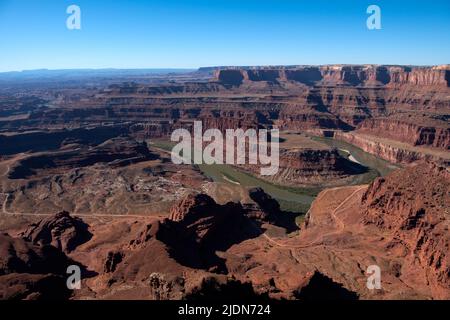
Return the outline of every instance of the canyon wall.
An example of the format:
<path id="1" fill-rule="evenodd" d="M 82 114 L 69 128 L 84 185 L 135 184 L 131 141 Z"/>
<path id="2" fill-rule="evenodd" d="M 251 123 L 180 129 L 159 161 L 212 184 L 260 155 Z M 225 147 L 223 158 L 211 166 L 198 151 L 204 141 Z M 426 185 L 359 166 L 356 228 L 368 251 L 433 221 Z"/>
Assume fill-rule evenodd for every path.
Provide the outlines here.
<path id="1" fill-rule="evenodd" d="M 259 67 L 239 67 L 217 68 L 214 72 L 214 79 L 220 82 L 232 85 L 239 85 L 245 81 L 266 81 L 270 82 L 289 81 L 298 82 L 307 85 L 332 85 L 371 86 L 375 85 L 384 86 L 412 85 L 415 86 L 433 86 L 445 88 L 450 86 L 450 67 L 446 66 L 428 67 L 392 66 L 362 65 L 328 65 L 326 66 Z"/>
<path id="2" fill-rule="evenodd" d="M 375 135 L 379 137 L 383 137 L 407 143 L 416 146 L 428 146 L 450 150 L 450 127 L 444 127 L 445 123 L 440 126 L 431 126 L 421 125 L 415 122 L 397 119 L 383 118 L 374 118 L 363 121 L 358 127 L 358 131 L 362 133 L 367 133 Z"/>
<path id="3" fill-rule="evenodd" d="M 411 168 L 397 171 L 385 178 L 379 178 L 372 183 L 363 196 L 362 200 L 365 210 L 359 213 L 363 224 L 377 228 L 379 233 L 385 235 L 380 242 L 384 242 L 384 247 L 392 254 L 402 256 L 401 274 L 406 274 L 412 271 L 415 280 L 424 279 L 425 286 L 429 288 L 436 299 L 448 299 L 448 288 L 450 288 L 450 260 L 448 256 L 450 236 L 448 230 L 448 204 L 450 200 L 448 189 L 450 178 L 450 171 L 446 168 L 430 164 L 421 164 Z M 419 269 L 424 271 L 421 275 Z"/>
<path id="4" fill-rule="evenodd" d="M 371 140 L 350 132 L 335 132 L 335 138 L 349 143 L 358 147 L 364 151 L 377 156 L 392 163 L 408 165 L 421 160 L 439 162 L 446 161 L 439 157 L 412 150 L 402 148 L 378 141 L 373 141 Z"/>
<path id="5" fill-rule="evenodd" d="M 0 132 L 15 132 L 71 129 L 86 127 L 94 128 L 113 124 L 122 126 L 124 131 L 139 139 L 167 137 L 177 128 L 191 128 L 194 121 L 202 120 L 205 129 L 216 128 L 221 129 L 277 127 L 281 130 L 301 131 L 308 130 L 352 130 L 417 146 L 430 147 L 448 151 L 450 142 L 449 112 L 450 108 L 450 66 L 424 67 L 359 65 L 329 65 L 325 66 L 248 67 L 222 67 L 201 69 L 189 77 L 174 80 L 170 77 L 159 83 L 126 82 L 88 90 L 57 91 L 50 94 L 44 87 L 42 95 L 46 97 L 53 96 L 46 103 L 31 100 L 35 106 L 23 114 L 16 114 L 9 110 L 5 115 L 15 115 L 12 119 L 0 119 Z M 31 102 L 27 100 L 8 98 L 3 104 L 17 107 Z M 209 75 L 200 79 L 196 76 L 202 73 Z M 0 141 L 13 141 L 0 136 Z M 9 148 L 16 148 L 12 143 Z"/>

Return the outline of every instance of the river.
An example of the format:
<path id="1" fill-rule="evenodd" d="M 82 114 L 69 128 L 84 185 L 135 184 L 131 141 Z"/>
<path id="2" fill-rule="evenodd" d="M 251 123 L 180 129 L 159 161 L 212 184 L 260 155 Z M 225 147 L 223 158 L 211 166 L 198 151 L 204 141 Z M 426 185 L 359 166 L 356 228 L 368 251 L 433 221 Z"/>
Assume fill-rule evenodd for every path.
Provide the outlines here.
<path id="1" fill-rule="evenodd" d="M 364 151 L 361 149 L 349 143 L 331 138 L 316 137 L 312 137 L 312 139 L 326 144 L 331 147 L 336 148 L 342 152 L 343 151 L 348 155 L 350 160 L 357 162 L 371 169 L 376 171 L 378 176 L 384 176 L 395 170 L 396 170 L 400 167 L 389 162 Z"/>
<path id="2" fill-rule="evenodd" d="M 301 214 L 306 213 L 317 195 L 321 191 L 326 188 L 320 186 L 304 188 L 298 188 L 276 185 L 262 180 L 247 173 L 241 171 L 229 165 L 200 165 L 198 166 L 204 175 L 216 182 L 227 183 L 231 185 L 239 185 L 245 187 L 260 187 L 279 202 L 282 210 L 294 212 Z M 373 181 L 376 177 L 385 175 L 399 168 L 398 167 L 386 161 L 376 157 L 348 143 L 330 138 L 312 137 L 315 140 L 323 143 L 334 148 L 338 149 L 341 155 L 368 168 L 367 172 L 353 177 L 352 181 L 345 185 L 354 185 L 367 184 Z M 169 146 L 164 144 L 158 146 L 170 151 Z"/>
<path id="3" fill-rule="evenodd" d="M 252 187 L 257 186 L 262 188 L 267 193 L 279 201 L 282 209 L 288 211 L 300 213 L 306 213 L 318 193 L 324 189 L 323 187 L 295 188 L 282 186 L 269 183 L 251 175 L 240 171 L 228 165 L 202 165 L 198 167 L 203 173 L 214 181 L 219 182 L 226 182 L 234 185 L 238 184 L 245 187 Z M 352 185 L 367 184 L 371 182 L 377 177 L 386 175 L 399 168 L 399 167 L 366 152 L 348 143 L 330 138 L 312 137 L 315 140 L 326 144 L 339 150 L 340 154 L 352 161 L 367 167 L 368 171 L 364 174 L 356 175 L 348 185 Z"/>

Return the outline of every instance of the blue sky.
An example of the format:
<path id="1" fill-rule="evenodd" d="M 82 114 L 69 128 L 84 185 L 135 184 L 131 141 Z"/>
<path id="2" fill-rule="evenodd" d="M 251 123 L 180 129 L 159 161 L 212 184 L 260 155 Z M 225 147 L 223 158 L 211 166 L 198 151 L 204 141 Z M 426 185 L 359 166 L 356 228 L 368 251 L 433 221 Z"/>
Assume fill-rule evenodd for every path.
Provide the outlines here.
<path id="1" fill-rule="evenodd" d="M 71 68 L 192 68 L 203 66 L 230 65 L 265 65 L 359 63 L 394 64 L 415 64 L 422 65 L 450 63 L 450 0 L 417 1 L 413 0 L 317 0 L 313 1 L 293 0 L 126 0 L 0 0 L 0 71 L 48 68 L 52 69 Z M 373 3 L 381 7 L 382 13 L 382 30 L 369 31 L 366 26 L 366 8 Z M 82 30 L 71 31 L 66 28 L 66 8 L 72 4 L 80 5 L 82 16 Z"/>

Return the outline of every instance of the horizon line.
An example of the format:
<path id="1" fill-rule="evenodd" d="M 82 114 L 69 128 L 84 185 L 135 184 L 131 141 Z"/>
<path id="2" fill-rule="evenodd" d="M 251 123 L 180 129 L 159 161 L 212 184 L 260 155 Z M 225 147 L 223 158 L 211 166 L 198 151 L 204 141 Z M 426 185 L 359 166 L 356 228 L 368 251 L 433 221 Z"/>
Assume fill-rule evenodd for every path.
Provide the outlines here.
<path id="1" fill-rule="evenodd" d="M 215 65 L 207 66 L 185 67 L 112 67 L 90 67 L 68 68 L 40 68 L 32 69 L 10 70 L 5 70 L 7 71 L 0 70 L 0 74 L 15 73 L 37 72 L 42 71 L 56 72 L 59 71 L 129 71 L 162 70 L 185 70 L 187 71 L 204 69 L 227 68 L 244 68 L 267 67 L 294 67 L 309 66 L 313 67 L 328 66 L 394 66 L 417 67 L 440 67 L 444 66 L 449 67 L 450 63 L 438 64 L 411 64 L 369 63 L 326 63 L 322 64 L 270 64 L 248 65 Z"/>

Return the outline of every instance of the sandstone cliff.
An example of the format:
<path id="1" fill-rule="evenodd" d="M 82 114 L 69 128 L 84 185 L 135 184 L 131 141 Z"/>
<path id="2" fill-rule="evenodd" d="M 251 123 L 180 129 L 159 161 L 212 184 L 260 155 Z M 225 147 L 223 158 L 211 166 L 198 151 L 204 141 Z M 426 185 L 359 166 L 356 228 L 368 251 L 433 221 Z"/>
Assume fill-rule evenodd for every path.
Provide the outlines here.
<path id="1" fill-rule="evenodd" d="M 424 124 L 420 124 L 420 120 L 408 119 L 408 116 L 404 119 L 397 117 L 386 118 L 378 118 L 368 119 L 362 122 L 357 128 L 358 132 L 372 134 L 381 137 L 389 138 L 399 141 L 408 143 L 414 146 L 428 146 L 450 150 L 450 126 L 443 121 L 435 121 L 429 125 Z"/>
<path id="2" fill-rule="evenodd" d="M 356 65 L 328 65 L 326 66 L 260 67 L 241 67 L 219 68 L 214 72 L 214 76 L 217 81 L 225 84 L 238 86 L 247 81 L 265 81 L 275 83 L 282 81 L 290 81 L 297 82 L 307 85 L 340 85 L 363 86 L 395 86 L 404 85 L 421 86 L 450 87 L 450 71 L 448 67 L 420 67 L 398 66 Z"/>
<path id="3" fill-rule="evenodd" d="M 362 217 L 365 224 L 374 225 L 383 230 L 388 230 L 389 236 L 383 241 L 387 250 L 404 258 L 401 273 L 408 274 L 415 274 L 417 268 L 423 268 L 424 272 L 419 277 L 430 283 L 432 290 L 436 296 L 446 296 L 450 287 L 450 242 L 448 224 L 449 218 L 448 205 L 450 201 L 450 173 L 446 168 L 432 165 L 419 165 L 401 172 L 397 172 L 385 179 L 379 178 L 371 185 L 363 197 L 363 203 L 367 208 L 363 213 Z"/>
<path id="4" fill-rule="evenodd" d="M 297 244 L 312 239 L 322 239 L 321 244 L 325 245 L 328 258 L 320 261 L 314 260 L 315 266 L 322 268 L 327 265 L 326 260 L 337 254 L 336 261 L 324 269 L 331 278 L 341 280 L 346 288 L 354 290 L 371 299 L 385 298 L 389 299 L 420 298 L 448 299 L 450 295 L 450 259 L 449 255 L 450 237 L 448 226 L 449 217 L 448 206 L 449 201 L 450 173 L 447 168 L 433 164 L 422 163 L 416 166 L 397 171 L 383 178 L 378 178 L 370 186 L 348 187 L 326 190 L 320 194 L 313 205 Z M 382 271 L 382 289 L 372 291 L 365 288 L 365 278 L 358 275 L 358 268 L 363 276 L 368 265 L 377 265 Z M 302 248 L 297 253 L 297 259 L 301 261 L 307 257 L 309 248 Z M 350 276 L 340 277 L 338 272 L 344 272 Z M 320 247 L 314 246 L 315 251 L 319 251 Z M 346 268 L 340 269 L 341 264 Z"/>
<path id="5" fill-rule="evenodd" d="M 345 141 L 358 147 L 365 151 L 392 163 L 407 165 L 419 161 L 432 161 L 439 162 L 444 164 L 449 162 L 448 154 L 440 152 L 434 152 L 432 150 L 413 148 L 409 145 L 402 146 L 394 141 L 379 139 L 376 137 L 350 132 L 335 132 L 335 138 Z"/>

